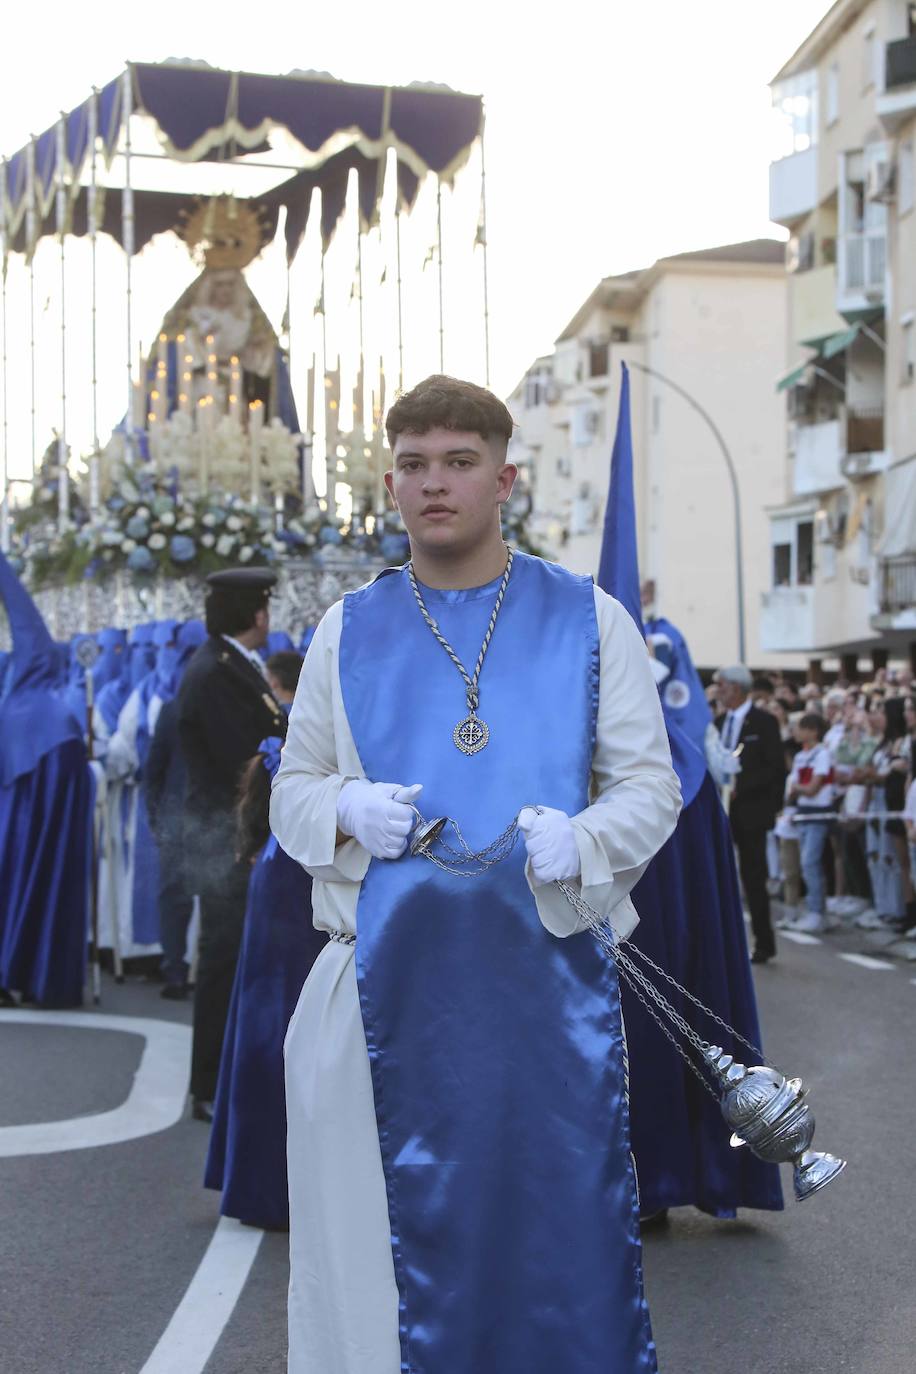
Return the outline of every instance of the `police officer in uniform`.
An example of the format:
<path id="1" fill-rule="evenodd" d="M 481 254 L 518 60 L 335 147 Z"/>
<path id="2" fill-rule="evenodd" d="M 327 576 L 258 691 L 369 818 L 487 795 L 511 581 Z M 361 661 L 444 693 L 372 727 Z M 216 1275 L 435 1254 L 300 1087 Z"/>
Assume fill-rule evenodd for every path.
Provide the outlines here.
<path id="1" fill-rule="evenodd" d="M 185 825 L 186 851 L 202 909 L 195 994 L 191 1083 L 192 1109 L 196 1119 L 211 1120 L 226 1021 L 244 921 L 249 867 L 236 860 L 234 807 L 241 773 L 265 736 L 286 736 L 286 717 L 270 689 L 257 649 L 266 643 L 269 627 L 269 595 L 277 577 L 263 568 L 225 570 L 207 577 L 206 624 L 209 637 L 190 660 L 178 694 L 178 731 L 186 766 Z"/>

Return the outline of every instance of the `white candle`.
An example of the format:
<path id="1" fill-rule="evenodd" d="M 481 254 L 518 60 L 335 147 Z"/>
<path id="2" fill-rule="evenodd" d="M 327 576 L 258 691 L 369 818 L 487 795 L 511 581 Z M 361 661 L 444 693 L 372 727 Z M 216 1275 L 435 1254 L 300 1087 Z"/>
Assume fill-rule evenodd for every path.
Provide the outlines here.
<path id="1" fill-rule="evenodd" d="M 235 356 L 231 356 L 230 364 L 229 414 L 241 425 L 243 413 L 242 380 L 239 358 Z"/>
<path id="2" fill-rule="evenodd" d="M 261 435 L 264 419 L 264 405 L 259 399 L 250 403 L 249 408 L 250 471 L 251 481 L 251 499 L 253 504 L 257 505 L 260 498 L 260 461 Z"/>
<path id="3" fill-rule="evenodd" d="M 311 434 L 307 434 L 302 437 L 302 491 L 303 513 L 307 512 L 311 505 L 314 495 L 314 486 L 312 466 L 313 458 L 313 442 Z"/>
<path id="4" fill-rule="evenodd" d="M 201 397 L 198 402 L 197 413 L 198 461 L 199 484 L 201 495 L 206 494 L 208 489 L 209 463 L 209 429 L 207 412 L 208 408 L 208 397 Z"/>

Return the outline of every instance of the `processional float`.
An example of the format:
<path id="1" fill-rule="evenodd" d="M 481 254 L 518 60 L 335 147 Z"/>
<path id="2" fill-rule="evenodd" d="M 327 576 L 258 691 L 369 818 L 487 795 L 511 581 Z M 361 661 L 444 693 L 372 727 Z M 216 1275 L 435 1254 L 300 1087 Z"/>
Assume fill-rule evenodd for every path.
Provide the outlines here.
<path id="1" fill-rule="evenodd" d="M 403 547 L 403 531 L 385 502 L 382 416 L 394 390 L 448 364 L 449 301 L 466 306 L 469 283 L 480 290 L 475 373 L 486 382 L 489 370 L 482 100 L 441 87 L 352 85 L 312 72 L 276 77 L 218 70 L 203 63 L 134 64 L 0 165 L 2 407 L 0 541 L 32 586 L 128 574 L 138 578 L 194 578 L 231 562 L 275 562 L 343 545 L 392 559 Z M 151 298 L 149 276 L 159 253 L 165 279 L 185 282 L 170 309 Z M 263 306 L 248 279 L 257 274 L 271 306 Z M 190 254 L 176 270 L 178 239 Z M 57 339 L 48 338 L 48 301 Z"/>

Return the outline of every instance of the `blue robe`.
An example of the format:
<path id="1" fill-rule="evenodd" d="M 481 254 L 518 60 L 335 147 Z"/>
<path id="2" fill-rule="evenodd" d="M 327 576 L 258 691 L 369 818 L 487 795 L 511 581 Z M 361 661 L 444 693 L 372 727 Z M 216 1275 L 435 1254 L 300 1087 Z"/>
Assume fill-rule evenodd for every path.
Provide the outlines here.
<path id="1" fill-rule="evenodd" d="M 676 829 L 631 894 L 641 921 L 630 940 L 756 1046 L 761 1039 L 730 831 L 712 778 L 709 774 L 681 815 Z M 625 987 L 623 997 L 630 1065 L 630 1100 L 633 1143 L 643 1214 L 689 1204 L 718 1217 L 735 1217 L 737 1207 L 780 1209 L 783 1204 L 778 1166 L 762 1163 L 747 1148 L 733 1149 L 717 1103 L 702 1088 L 635 996 Z M 721 1044 L 741 1062 L 758 1059 L 683 999 L 661 988 L 703 1037 Z"/>
<path id="2" fill-rule="evenodd" d="M 252 870 L 242 941 L 224 1038 L 214 1116 L 205 1171 L 205 1187 L 222 1190 L 221 1213 L 269 1229 L 285 1229 L 289 1225 L 286 1153 L 286 1116 L 283 1063 L 283 1041 L 304 982 L 327 937 L 312 926 L 311 880 L 299 864 L 288 858 L 272 835 Z"/>
<path id="3" fill-rule="evenodd" d="M 642 1281 L 637 1199 L 631 1162 L 622 1030 L 616 970 L 589 935 L 558 939 L 543 928 L 524 876 L 524 849 L 519 845 L 498 867 L 472 879 L 448 875 L 421 857 L 370 863 L 359 894 L 356 973 L 373 1083 L 398 1291 L 402 1369 L 419 1374 L 648 1374 L 657 1367 Z M 396 570 L 345 598 L 340 650 L 340 683 L 347 716 L 367 777 L 424 783 L 423 814 L 453 816 L 474 849 L 494 839 L 526 803 L 538 802 L 574 814 L 587 805 L 599 689 L 599 642 L 591 582 L 519 553 L 481 679 L 480 713 L 492 732 L 484 751 L 467 758 L 452 743 L 452 730 L 465 711 L 464 689 L 457 672 L 418 614 L 406 573 Z M 499 585 L 425 594 L 429 611 L 466 665 L 475 663 Z"/>
<path id="4" fill-rule="evenodd" d="M 24 998 L 52 1007 L 78 1005 L 82 999 L 88 932 L 93 784 L 79 725 L 57 695 L 59 654 L 38 611 L 4 557 L 0 553 L 0 599 L 7 608 L 14 649 L 5 671 L 0 700 L 0 987 L 20 992 Z"/>

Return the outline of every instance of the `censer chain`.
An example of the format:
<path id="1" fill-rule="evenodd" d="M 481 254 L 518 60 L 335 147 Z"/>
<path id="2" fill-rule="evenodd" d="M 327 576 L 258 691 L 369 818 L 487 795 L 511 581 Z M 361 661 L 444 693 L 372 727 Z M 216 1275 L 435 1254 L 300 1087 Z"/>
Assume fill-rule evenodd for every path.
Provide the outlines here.
<path id="1" fill-rule="evenodd" d="M 760 1048 L 749 1041 L 691 992 L 680 984 L 647 954 L 632 942 L 616 940 L 609 926 L 567 881 L 558 881 L 556 885 L 616 965 L 625 982 L 709 1093 L 718 1100 L 717 1093 L 662 1019 L 667 1018 L 696 1052 L 704 1057 L 710 1042 L 704 1041 L 630 957 L 634 954 L 657 975 L 730 1036 L 759 1057 L 761 1063 L 772 1067 Z M 435 842 L 443 852 L 441 856 L 434 853 L 431 846 L 423 846 L 422 854 L 441 869 L 456 876 L 473 877 L 485 872 L 508 857 L 515 845 L 519 832 L 517 816 L 497 838 L 480 851 L 471 850 L 456 821 L 449 819 L 461 848 L 450 845 L 440 835 Z"/>

